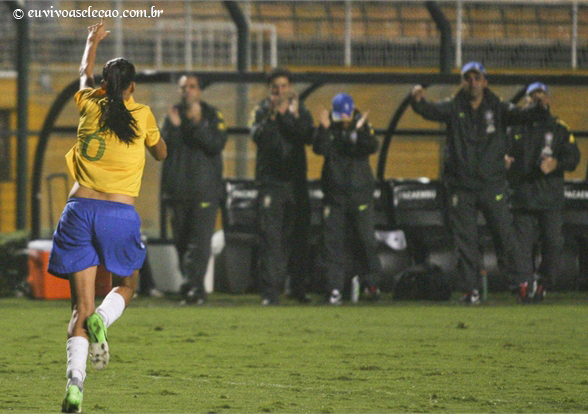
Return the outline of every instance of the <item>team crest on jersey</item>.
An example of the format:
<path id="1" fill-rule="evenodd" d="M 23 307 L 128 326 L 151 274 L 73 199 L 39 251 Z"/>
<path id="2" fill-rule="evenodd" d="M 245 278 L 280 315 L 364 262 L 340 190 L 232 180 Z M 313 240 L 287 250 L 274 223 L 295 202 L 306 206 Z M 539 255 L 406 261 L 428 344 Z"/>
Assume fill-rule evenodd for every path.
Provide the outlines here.
<path id="1" fill-rule="evenodd" d="M 486 132 L 488 134 L 494 133 L 496 130 L 494 122 L 494 115 L 493 111 L 486 111 L 485 116 L 486 121 L 487 125 Z"/>

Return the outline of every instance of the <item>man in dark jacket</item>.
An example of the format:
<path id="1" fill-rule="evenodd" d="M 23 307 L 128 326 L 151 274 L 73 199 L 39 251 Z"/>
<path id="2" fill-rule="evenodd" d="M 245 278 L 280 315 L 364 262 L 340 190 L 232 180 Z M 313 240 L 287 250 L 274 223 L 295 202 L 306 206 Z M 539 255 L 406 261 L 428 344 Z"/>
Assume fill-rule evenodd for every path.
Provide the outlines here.
<path id="1" fill-rule="evenodd" d="M 447 123 L 447 138 L 444 157 L 443 179 L 447 188 L 449 225 L 454 237 L 457 258 L 456 270 L 461 280 L 464 293 L 463 302 L 471 304 L 479 303 L 478 280 L 481 258 L 478 240 L 477 218 L 479 209 L 483 213 L 494 242 L 503 272 L 508 272 L 517 283 L 523 283 L 522 258 L 517 253 L 518 247 L 512 225 L 512 218 L 507 199 L 507 183 L 505 159 L 508 148 L 506 129 L 508 125 L 529 123 L 547 117 L 548 113 L 543 102 L 531 108 L 522 109 L 503 101 L 488 88 L 485 69 L 479 62 L 470 62 L 462 67 L 462 86 L 455 96 L 439 103 L 431 103 L 424 99 L 424 89 L 418 84 L 413 90 L 412 107 L 417 113 L 430 120 Z"/>
<path id="2" fill-rule="evenodd" d="M 255 177 L 259 185 L 258 206 L 259 210 L 260 258 L 260 275 L 259 279 L 263 305 L 277 305 L 288 274 L 292 294 L 302 302 L 308 302 L 305 290 L 305 278 L 308 271 L 308 243 L 310 220 L 310 206 L 307 185 L 307 166 L 305 146 L 311 143 L 313 131 L 313 121 L 310 113 L 299 100 L 291 82 L 291 74 L 287 69 L 273 69 L 268 78 L 269 96 L 260 103 L 252 115 L 252 137 L 257 146 Z"/>
<path id="3" fill-rule="evenodd" d="M 162 195 L 164 203 L 172 207 L 172 227 L 174 240 L 185 281 L 182 287 L 182 293 L 187 303 L 203 304 L 206 298 L 204 279 L 211 251 L 211 239 L 214 231 L 219 204 L 222 193 L 222 173 L 223 167 L 222 152 L 227 140 L 226 128 L 223 117 L 220 111 L 200 99 L 201 89 L 198 77 L 190 75 L 180 77 L 179 83 L 181 102 L 174 106 L 166 117 L 161 132 L 168 147 L 168 157 L 163 165 L 162 180 Z"/>
<path id="4" fill-rule="evenodd" d="M 373 195 L 375 183 L 368 157 L 378 151 L 378 142 L 372 127 L 367 121 L 367 112 L 363 115 L 355 108 L 353 99 L 350 95 L 343 93 L 335 96 L 332 103 L 332 112 L 325 110 L 320 115 L 320 124 L 316 132 L 313 147 L 314 152 L 325 157 L 321 177 L 322 190 L 324 194 L 323 205 L 323 241 L 328 284 L 329 302 L 334 305 L 341 305 L 345 276 L 349 273 L 345 266 L 344 256 L 346 235 L 350 229 L 358 245 L 362 260 L 367 266 L 367 276 L 364 282 L 368 299 L 375 300 L 379 295 L 378 287 L 381 271 L 381 266 L 377 253 L 377 242 L 375 238 L 375 221 Z"/>
<path id="5" fill-rule="evenodd" d="M 511 148 L 506 162 L 509 167 L 509 181 L 514 192 L 512 199 L 515 229 L 519 238 L 521 253 L 525 259 L 524 273 L 527 279 L 522 287 L 526 290 L 526 300 L 539 300 L 544 298 L 546 287 L 557 280 L 562 265 L 563 241 L 564 171 L 574 171 L 580 160 L 580 153 L 573 135 L 565 124 L 556 117 L 551 116 L 542 121 L 510 128 Z M 534 105 L 541 98 L 548 103 L 549 93 L 547 86 L 539 82 L 528 85 L 526 92 L 526 107 Z M 539 239 L 541 244 L 541 264 L 537 273 L 540 278 L 534 276 L 534 247 Z"/>

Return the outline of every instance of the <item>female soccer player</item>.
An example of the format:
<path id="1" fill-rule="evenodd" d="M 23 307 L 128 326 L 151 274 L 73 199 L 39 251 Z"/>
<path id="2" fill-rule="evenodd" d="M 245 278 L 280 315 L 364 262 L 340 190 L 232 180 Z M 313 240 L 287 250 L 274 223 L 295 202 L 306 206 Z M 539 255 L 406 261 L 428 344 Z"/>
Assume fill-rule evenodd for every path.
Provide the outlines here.
<path id="1" fill-rule="evenodd" d="M 110 360 L 107 339 L 107 328 L 119 317 L 134 295 L 137 286 L 138 272 L 146 257 L 145 247 L 140 240 L 140 219 L 133 204 L 139 192 L 145 161 L 145 146 L 156 160 L 163 160 L 167 155 L 167 148 L 159 133 L 154 116 L 148 106 L 135 103 L 133 99 L 135 70 L 133 64 L 121 57 L 108 61 L 103 68 L 101 88 L 94 89 L 93 71 L 97 46 L 110 32 L 105 30 L 103 21 L 88 28 L 89 32 L 80 68 L 80 89 L 74 96 L 80 115 L 76 145 L 66 154 L 68 168 L 75 182 L 53 237 L 53 246 L 49 262 L 49 273 L 69 279 L 72 299 L 72 316 L 68 327 L 67 356 L 67 380 L 66 393 L 62 405 L 62 412 L 81 412 L 88 352 L 95 369 L 104 369 Z M 112 275 L 113 288 L 99 307 L 95 310 L 95 282 L 97 267 L 101 263 Z"/>

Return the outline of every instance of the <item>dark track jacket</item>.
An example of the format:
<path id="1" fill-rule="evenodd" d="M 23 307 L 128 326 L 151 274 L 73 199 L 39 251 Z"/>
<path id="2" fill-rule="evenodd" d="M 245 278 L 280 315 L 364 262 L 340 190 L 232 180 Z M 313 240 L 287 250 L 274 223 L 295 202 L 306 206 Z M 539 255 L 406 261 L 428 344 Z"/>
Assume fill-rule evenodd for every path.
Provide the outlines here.
<path id="1" fill-rule="evenodd" d="M 184 200 L 207 201 L 220 198 L 223 190 L 222 181 L 223 160 L 221 155 L 227 140 L 226 128 L 222 114 L 214 107 L 201 101 L 202 118 L 199 124 L 195 124 L 186 117 L 186 112 L 182 105 L 175 105 L 180 110 L 181 124 L 178 128 L 171 123 L 168 115 L 165 119 L 161 134 L 167 144 L 168 156 L 163 164 L 162 175 L 162 197 L 171 200 Z"/>
<path id="2" fill-rule="evenodd" d="M 299 103 L 299 117 L 297 118 L 289 112 L 283 115 L 278 114 L 275 120 L 271 120 L 270 115 L 269 98 L 265 98 L 252 113 L 252 137 L 257 146 L 256 165 L 256 181 L 266 185 L 275 185 L 286 182 L 292 182 L 306 185 L 307 165 L 305 145 L 311 144 L 313 133 L 313 118 L 302 102 Z"/>
<path id="3" fill-rule="evenodd" d="M 358 130 L 354 128 L 361 116 L 360 112 L 356 110 L 352 122 L 353 127 L 345 130 L 341 122 L 332 122 L 327 130 L 321 124 L 316 131 L 312 150 L 317 154 L 325 156 L 322 170 L 321 181 L 322 189 L 328 197 L 334 194 L 365 193 L 371 199 L 375 184 L 373 173 L 369 161 L 369 156 L 377 152 L 378 148 L 378 141 L 374 134 L 372 126 L 367 122 Z"/>
<path id="4" fill-rule="evenodd" d="M 509 135 L 511 142 L 511 148 L 509 153 L 514 159 L 509 171 L 509 182 L 514 192 L 512 199 L 513 207 L 517 209 L 542 210 L 549 210 L 562 209 L 564 204 L 564 171 L 573 171 L 577 166 L 580 160 L 580 153 L 574 137 L 565 123 L 555 117 L 550 117 L 544 121 L 510 128 Z M 557 168 L 549 174 L 544 174 L 540 169 L 542 153 L 547 146 L 551 152 L 553 158 L 557 159 Z"/>
<path id="5" fill-rule="evenodd" d="M 439 103 L 431 103 L 423 98 L 420 102 L 411 102 L 414 111 L 429 120 L 447 123 L 447 136 L 444 157 L 443 180 L 452 187 L 474 190 L 481 190 L 493 185 L 505 185 L 507 177 L 504 157 L 508 150 L 508 140 L 505 129 L 509 125 L 522 124 L 546 118 L 549 112 L 540 106 L 524 109 L 502 100 L 489 89 L 485 89 L 483 99 L 478 109 L 474 111 L 463 89 L 460 89 L 455 96 Z"/>

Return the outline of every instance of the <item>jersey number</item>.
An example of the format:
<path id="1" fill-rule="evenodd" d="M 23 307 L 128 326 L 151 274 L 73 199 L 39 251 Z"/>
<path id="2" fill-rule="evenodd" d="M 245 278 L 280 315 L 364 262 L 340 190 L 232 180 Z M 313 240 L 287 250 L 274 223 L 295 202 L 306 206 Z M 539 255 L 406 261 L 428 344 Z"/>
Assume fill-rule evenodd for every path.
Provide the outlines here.
<path id="1" fill-rule="evenodd" d="M 90 161 L 98 161 L 103 157 L 106 145 L 104 138 L 99 134 L 104 131 L 101 128 L 100 130 L 92 134 L 86 136 L 85 140 L 84 140 L 82 145 L 81 152 L 83 157 Z M 94 156 L 88 155 L 88 149 L 91 141 L 98 140 L 99 144 L 98 150 Z"/>

